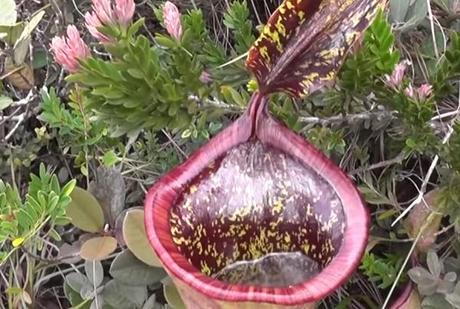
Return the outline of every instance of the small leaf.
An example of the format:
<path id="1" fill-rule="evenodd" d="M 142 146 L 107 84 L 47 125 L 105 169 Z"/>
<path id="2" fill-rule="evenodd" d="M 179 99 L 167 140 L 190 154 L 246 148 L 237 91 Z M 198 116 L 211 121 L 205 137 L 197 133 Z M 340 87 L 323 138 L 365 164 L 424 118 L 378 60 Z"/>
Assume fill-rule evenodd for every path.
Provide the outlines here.
<path id="1" fill-rule="evenodd" d="M 102 265 L 100 261 L 91 261 L 87 260 L 86 262 L 85 260 L 85 270 L 87 278 L 91 281 L 92 285 L 97 287 L 101 285 L 102 282 L 104 277 L 104 273 Z"/>
<path id="2" fill-rule="evenodd" d="M 14 102 L 12 98 L 5 96 L 0 96 L 0 112 L 8 107 Z"/>
<path id="3" fill-rule="evenodd" d="M 14 248 L 21 246 L 25 239 L 26 238 L 21 237 L 14 239 L 12 242 L 13 247 L 16 247 Z"/>
<path id="4" fill-rule="evenodd" d="M 163 288 L 164 295 L 169 305 L 173 307 L 175 309 L 187 309 L 177 289 L 171 279 L 165 280 Z"/>
<path id="5" fill-rule="evenodd" d="M 89 309 L 89 304 L 82 305 L 80 306 L 84 301 L 83 299 L 78 292 L 74 290 L 66 283 L 64 283 L 64 293 L 66 297 L 69 301 L 72 306 L 77 307 L 80 309 Z"/>
<path id="6" fill-rule="evenodd" d="M 457 283 L 453 292 L 446 295 L 445 299 L 452 305 L 456 308 L 460 308 L 460 282 L 458 283 Z"/>
<path id="7" fill-rule="evenodd" d="M 428 268 L 433 276 L 438 279 L 441 274 L 442 270 L 442 265 L 435 251 L 429 251 L 427 255 L 427 264 Z"/>
<path id="8" fill-rule="evenodd" d="M 84 231 L 89 232 L 95 233 L 99 232 L 103 230 L 104 224 L 104 215 L 101 207 L 99 203 L 93 195 L 89 192 L 79 187 L 75 187 L 70 196 L 72 198 L 72 202 L 68 206 L 66 210 L 66 214 L 70 217 L 72 224 Z"/>
<path id="9" fill-rule="evenodd" d="M 143 286 L 146 285 L 150 285 L 160 281 L 167 276 L 166 272 L 161 268 L 157 268 L 149 266 L 136 258 L 129 250 L 125 250 L 118 255 L 114 260 L 111 265 L 110 270 L 110 275 L 115 279 L 122 283 L 135 286 L 139 285 Z"/>
<path id="10" fill-rule="evenodd" d="M 116 250 L 117 246 L 117 242 L 115 238 L 108 236 L 102 237 L 96 237 L 88 240 L 82 245 L 80 253 L 81 257 L 87 260 L 103 260 Z"/>
<path id="11" fill-rule="evenodd" d="M 76 180 L 74 179 L 70 181 L 62 188 L 61 193 L 62 196 L 70 196 L 70 195 L 73 191 L 76 185 Z"/>
<path id="12" fill-rule="evenodd" d="M 426 309 L 455 309 L 445 300 L 445 296 L 441 294 L 434 294 L 434 295 L 426 297 L 423 298 L 422 304 L 421 308 Z"/>
<path id="13" fill-rule="evenodd" d="M 14 45 L 13 52 L 14 58 L 14 62 L 16 65 L 23 64 L 27 54 L 29 50 L 29 46 L 31 41 L 31 33 L 36 27 L 44 16 L 45 12 L 46 11 L 42 10 L 32 16 L 31 20 L 26 24 L 20 36 Z"/>
<path id="14" fill-rule="evenodd" d="M 150 244 L 146 234 L 144 223 L 144 211 L 140 209 L 137 209 L 128 211 L 125 218 L 123 222 L 123 236 L 127 246 L 132 253 L 140 260 L 149 265 L 157 267 L 163 267 Z"/>
<path id="15" fill-rule="evenodd" d="M 107 303 L 115 308 L 132 309 L 140 308 L 145 301 L 147 297 L 147 288 L 144 286 L 135 286 L 125 285 L 121 283 L 116 280 L 110 280 L 105 286 L 102 294 L 104 299 Z"/>
<path id="16" fill-rule="evenodd" d="M 13 51 L 13 57 L 15 65 L 21 65 L 25 62 L 27 55 L 29 51 L 29 46 L 31 42 L 31 37 L 29 36 L 22 39 L 18 40 L 15 44 Z"/>
<path id="17" fill-rule="evenodd" d="M 107 167 L 111 167 L 116 164 L 119 160 L 118 156 L 117 156 L 113 150 L 109 150 L 111 151 L 106 152 L 103 157 L 102 160 L 105 166 Z"/>
<path id="18" fill-rule="evenodd" d="M 34 70 L 36 70 L 44 67 L 48 64 L 48 60 L 46 51 L 42 50 L 35 50 L 33 54 L 33 59 L 32 66 Z"/>
<path id="19" fill-rule="evenodd" d="M 16 5 L 14 0 L 0 0 L 0 9 L 1 7 L 0 14 L 0 25 L 13 25 L 16 23 L 17 17 Z"/>
<path id="20" fill-rule="evenodd" d="M 9 295 L 17 295 L 21 294 L 23 290 L 21 289 L 23 288 L 17 287 L 10 287 L 6 289 L 6 293 Z"/>
<path id="21" fill-rule="evenodd" d="M 81 273 L 74 272 L 67 275 L 66 275 L 65 279 L 65 283 L 73 290 L 79 293 L 86 287 L 91 288 L 91 283 L 89 279 Z"/>
<path id="22" fill-rule="evenodd" d="M 408 11 L 410 5 L 410 1 L 392 0 L 390 2 L 390 13 L 391 21 L 394 23 L 400 23 L 405 21 L 405 18 Z"/>

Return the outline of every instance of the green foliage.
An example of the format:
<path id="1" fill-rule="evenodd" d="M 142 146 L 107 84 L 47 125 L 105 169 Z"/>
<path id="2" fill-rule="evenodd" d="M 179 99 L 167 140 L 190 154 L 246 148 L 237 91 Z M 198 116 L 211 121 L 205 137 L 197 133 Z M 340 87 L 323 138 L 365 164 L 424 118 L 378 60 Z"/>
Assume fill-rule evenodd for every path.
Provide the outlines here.
<path id="1" fill-rule="evenodd" d="M 66 214 L 66 207 L 71 202 L 70 195 L 75 186 L 75 181 L 71 181 L 61 188 L 56 176 L 47 171 L 44 165 L 40 166 L 39 176 L 31 175 L 31 181 L 29 182 L 28 191 L 24 200 L 22 200 L 16 187 L 6 184 L 0 180 L 0 247 L 4 251 L 0 251 L 0 262 L 4 263 L 4 258 L 13 253 L 15 249 L 21 246 L 28 245 L 46 226 L 48 230 L 48 234 L 59 238 L 58 233 L 53 229 L 57 225 L 63 225 L 69 223 Z"/>
<path id="2" fill-rule="evenodd" d="M 230 4 L 229 10 L 224 14 L 224 19 L 223 23 L 230 29 L 231 29 L 234 36 L 235 46 L 234 44 L 235 49 L 238 54 L 242 54 L 246 53 L 256 39 L 253 32 L 254 31 L 252 23 L 250 17 L 250 13 L 246 1 L 235 1 Z"/>
<path id="3" fill-rule="evenodd" d="M 77 227 L 84 231 L 89 232 L 96 233 L 102 231 L 105 223 L 103 210 L 96 198 L 89 192 L 81 188 L 77 187 L 71 194 L 72 200 L 67 210 L 67 214 L 72 224 Z"/>
<path id="4" fill-rule="evenodd" d="M 95 307 L 108 309 L 115 308 L 152 308 L 145 306 L 149 305 L 155 308 L 160 305 L 155 302 L 155 298 L 149 297 L 149 291 L 158 289 L 160 281 L 166 277 L 166 272 L 162 269 L 149 266 L 136 259 L 132 253 L 126 250 L 119 253 L 111 264 L 109 273 L 107 277 L 100 261 L 86 261 L 84 264 L 85 274 L 78 272 L 73 272 L 65 276 L 64 287 L 65 294 L 72 306 L 80 308 L 95 308 Z"/>
<path id="5" fill-rule="evenodd" d="M 69 98 L 68 107 L 64 106 L 53 87 L 49 91 L 45 88 L 41 90 L 41 113 L 38 118 L 43 121 L 52 129 L 56 130 L 56 137 L 64 148 L 64 152 L 69 151 L 75 155 L 74 161 L 76 166 L 80 167 L 82 174 L 86 175 L 88 162 L 87 158 L 90 153 L 94 156 L 99 149 L 108 149 L 114 144 L 114 140 L 108 137 L 108 131 L 107 126 L 102 122 L 91 119 L 94 115 L 90 109 L 87 98 L 83 96 L 81 91 L 77 88 L 72 91 Z"/>
<path id="6" fill-rule="evenodd" d="M 144 211 L 141 209 L 132 209 L 127 212 L 123 222 L 122 233 L 123 231 L 123 237 L 129 250 L 141 261 L 148 265 L 157 267 L 161 267 L 161 264 L 153 249 L 151 247 L 147 235 L 145 228 L 144 221 Z"/>
<path id="7" fill-rule="evenodd" d="M 391 254 L 387 254 L 382 258 L 377 256 L 372 253 L 366 253 L 362 261 L 360 268 L 369 279 L 371 281 L 377 284 L 379 288 L 384 289 L 389 287 L 393 284 L 396 277 L 398 271 L 401 265 L 403 260 L 401 256 Z"/>
<path id="8" fill-rule="evenodd" d="M 152 267 L 139 260 L 128 250 L 127 250 L 120 253 L 113 261 L 110 268 L 110 275 L 121 283 L 128 285 L 141 286 L 146 285 L 144 286 L 155 284 L 167 276 L 166 272 L 162 268 Z"/>
<path id="9" fill-rule="evenodd" d="M 41 99 L 42 97 L 40 119 L 47 123 L 50 127 L 58 130 L 58 134 L 62 137 L 72 139 L 72 141 L 81 144 L 85 143 L 84 138 L 91 129 L 91 123 L 85 119 L 84 103 L 78 102 L 69 102 L 70 110 L 66 108 L 57 95 L 55 89 L 51 88 L 49 91 L 45 88 L 41 90 Z M 94 143 L 99 140 L 95 138 L 92 142 Z M 72 98 L 76 98 L 76 96 L 71 96 Z M 101 128 L 96 128 L 95 131 Z"/>
<path id="10" fill-rule="evenodd" d="M 170 305 L 175 309 L 186 309 L 185 305 L 177 289 L 170 278 L 168 278 L 163 281 L 163 292 L 168 303 Z"/>
<path id="11" fill-rule="evenodd" d="M 152 44 L 145 36 L 134 34 L 142 21 L 136 22 L 116 44 L 107 48 L 112 55 L 112 59 L 90 58 L 83 61 L 79 72 L 70 75 L 67 79 L 76 83 L 81 87 L 81 97 L 85 99 L 82 105 L 96 112 L 98 118 L 107 124 L 113 136 L 135 132 L 141 129 L 150 129 L 157 130 L 166 128 L 183 130 L 195 122 L 202 126 L 209 116 L 209 111 L 200 105 L 213 90 L 212 84 L 208 84 L 200 78 L 207 66 L 220 64 L 226 60 L 224 50 L 211 39 L 205 27 L 202 12 L 194 9 L 182 17 L 184 33 L 179 41 L 169 36 L 157 33 L 155 39 L 157 44 Z M 243 13 L 248 11 L 242 3 L 235 6 L 231 19 L 238 26 Z M 250 43 L 248 38 L 246 44 Z"/>
<path id="12" fill-rule="evenodd" d="M 448 148 L 446 150 L 447 154 L 447 160 L 450 164 L 453 169 L 454 170 L 458 173 L 460 173 L 460 155 L 459 157 L 460 151 L 460 122 L 458 121 L 454 124 L 453 128 L 454 132 L 451 138 Z"/>
<path id="13" fill-rule="evenodd" d="M 364 93 L 375 87 L 376 78 L 382 76 L 391 72 L 396 64 L 399 62 L 400 52 L 394 49 L 395 38 L 390 25 L 386 19 L 382 11 L 380 11 L 371 25 L 365 33 L 362 48 L 354 55 L 348 58 L 344 65 L 340 75 L 340 86 L 346 90 L 354 94 Z"/>
<path id="14" fill-rule="evenodd" d="M 406 1 L 390 0 L 390 20 L 396 24 L 396 29 L 402 31 L 407 31 L 414 28 L 422 23 L 428 13 L 428 8 L 427 1 L 423 0 Z"/>
<path id="15" fill-rule="evenodd" d="M 399 92 L 390 97 L 391 100 L 387 103 L 399 113 L 398 117 L 403 124 L 405 130 L 402 137 L 405 139 L 405 149 L 408 154 L 413 152 L 420 153 L 432 153 L 436 151 L 436 145 L 438 144 L 438 140 L 429 124 L 430 119 L 434 116 L 435 106 L 432 98 L 421 100 L 409 98 L 406 94 Z"/>
<path id="16" fill-rule="evenodd" d="M 460 35 L 454 31 L 451 36 L 450 44 L 449 48 L 445 52 L 444 56 L 440 64 L 436 66 L 435 71 L 431 79 L 431 83 L 435 90 L 437 97 L 442 97 L 453 92 L 452 84 L 453 80 L 457 79 L 460 75 Z"/>
<path id="17" fill-rule="evenodd" d="M 343 131 L 335 131 L 329 128 L 321 127 L 311 129 L 306 133 L 310 141 L 317 147 L 322 150 L 325 154 L 329 156 L 333 154 L 343 155 L 345 150 L 346 143 L 343 137 Z"/>
<path id="18" fill-rule="evenodd" d="M 421 295 L 425 296 L 422 303 L 423 308 L 444 308 L 448 309 L 453 308 L 460 308 L 460 283 L 458 280 L 458 275 L 460 270 L 458 267 L 458 260 L 450 259 L 449 264 L 442 261 L 434 251 L 428 252 L 426 260 L 427 268 L 421 266 L 417 266 L 409 270 L 408 274 L 412 281 L 416 283 L 418 290 Z M 450 271 L 445 269 L 450 267 Z"/>

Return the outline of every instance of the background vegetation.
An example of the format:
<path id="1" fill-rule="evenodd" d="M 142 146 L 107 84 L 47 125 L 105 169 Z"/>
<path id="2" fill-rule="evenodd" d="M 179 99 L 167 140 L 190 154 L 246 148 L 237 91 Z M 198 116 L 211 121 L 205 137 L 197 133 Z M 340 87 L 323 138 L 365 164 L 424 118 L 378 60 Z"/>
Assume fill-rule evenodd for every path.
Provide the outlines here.
<path id="1" fill-rule="evenodd" d="M 135 22 L 113 50 L 106 50 L 92 38 L 84 26 L 83 13 L 92 10 L 90 1 L 54 0 L 18 1 L 0 0 L 0 226 L 0 308 L 184 308 L 175 289 L 149 249 L 143 228 L 143 200 L 146 190 L 159 176 L 183 160 L 213 135 L 243 112 L 255 85 L 244 68 L 245 54 L 270 14 L 279 4 L 278 0 L 248 1 L 175 1 L 182 13 L 183 36 L 179 42 L 167 34 L 162 20 L 161 1 L 136 1 Z M 424 308 L 460 308 L 460 90 L 460 14 L 460 0 L 392 0 L 367 31 L 360 46 L 344 65 L 335 86 L 318 92 L 303 100 L 293 100 L 283 95 L 272 97 L 271 112 L 321 149 L 354 179 L 369 205 L 372 218 L 371 238 L 361 265 L 349 282 L 321 304 L 321 308 L 380 308 L 396 297 L 408 282 L 413 282 Z M 49 47 L 52 38 L 63 33 L 68 24 L 77 24 L 94 57 L 83 62 L 82 71 L 65 80 L 66 72 L 54 62 Z M 122 82 L 114 71 L 127 71 Z M 138 86 L 138 92 L 130 91 L 132 83 Z"/>

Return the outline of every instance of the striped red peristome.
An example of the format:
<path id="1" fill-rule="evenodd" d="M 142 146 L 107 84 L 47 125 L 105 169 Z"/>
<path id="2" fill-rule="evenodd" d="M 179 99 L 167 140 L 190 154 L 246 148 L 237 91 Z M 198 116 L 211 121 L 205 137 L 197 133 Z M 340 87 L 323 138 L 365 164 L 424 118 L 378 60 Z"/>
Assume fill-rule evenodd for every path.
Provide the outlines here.
<path id="1" fill-rule="evenodd" d="M 369 215 L 364 203 L 354 185 L 347 175 L 322 153 L 300 136 L 292 132 L 268 114 L 265 96 L 255 93 L 247 112 L 196 152 L 186 161 L 161 178 L 148 192 L 145 202 L 145 225 L 149 240 L 162 263 L 175 282 L 188 308 L 194 309 L 247 308 L 254 308 L 254 302 L 261 308 L 308 308 L 331 293 L 347 280 L 356 269 L 361 259 L 367 243 L 369 228 Z M 342 203 L 346 224 L 341 247 L 330 263 L 319 273 L 303 283 L 283 288 L 230 284 L 217 280 L 203 274 L 179 252 L 171 237 L 169 216 L 171 207 L 186 185 L 208 165 L 234 147 L 251 139 L 255 138 L 296 158 L 322 176 L 335 190 Z"/>

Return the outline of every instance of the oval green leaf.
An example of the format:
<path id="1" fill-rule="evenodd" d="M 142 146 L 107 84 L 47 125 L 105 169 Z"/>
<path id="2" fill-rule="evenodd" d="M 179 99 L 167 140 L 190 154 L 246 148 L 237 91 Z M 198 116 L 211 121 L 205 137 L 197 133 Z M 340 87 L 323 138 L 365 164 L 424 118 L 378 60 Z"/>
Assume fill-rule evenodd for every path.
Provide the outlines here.
<path id="1" fill-rule="evenodd" d="M 115 238 L 108 236 L 102 237 L 96 237 L 88 240 L 82 245 L 80 253 L 81 257 L 87 260 L 103 260 L 116 250 L 117 246 L 117 242 Z"/>
<path id="2" fill-rule="evenodd" d="M 141 307 L 147 298 L 147 288 L 144 286 L 135 286 L 125 285 L 121 283 L 116 280 L 110 280 L 105 286 L 102 294 L 104 301 L 115 308 L 132 309 Z"/>
<path id="3" fill-rule="evenodd" d="M 151 267 L 137 259 L 129 250 L 125 250 L 118 255 L 114 260 L 111 265 L 110 270 L 110 275 L 115 279 L 125 284 L 135 286 L 144 286 L 153 284 L 160 281 L 167 276 L 166 272 L 161 268 Z"/>
<path id="4" fill-rule="evenodd" d="M 13 99 L 7 96 L 0 96 L 0 111 L 7 108 L 8 107 L 13 103 Z"/>
<path id="5" fill-rule="evenodd" d="M 71 223 L 82 230 L 87 232 L 96 233 L 102 231 L 104 226 L 104 217 L 102 209 L 99 203 L 93 195 L 86 190 L 76 186 L 70 195 L 72 201 L 67 208 L 66 211 L 67 216 L 71 219 Z"/>
<path id="6" fill-rule="evenodd" d="M 104 273 L 102 265 L 100 261 L 94 261 L 87 260 L 85 263 L 85 272 L 87 277 L 91 282 L 93 286 L 98 287 L 102 284 L 104 276 Z"/>
<path id="7" fill-rule="evenodd" d="M 140 260 L 149 265 L 157 267 L 162 267 L 160 262 L 149 242 L 146 233 L 144 223 L 144 211 L 141 209 L 136 209 L 128 211 L 125 217 L 123 224 L 123 236 L 129 250 Z"/>
<path id="8" fill-rule="evenodd" d="M 165 281 L 163 287 L 163 289 L 164 295 L 169 305 L 175 309 L 187 309 L 177 289 L 171 279 Z"/>

